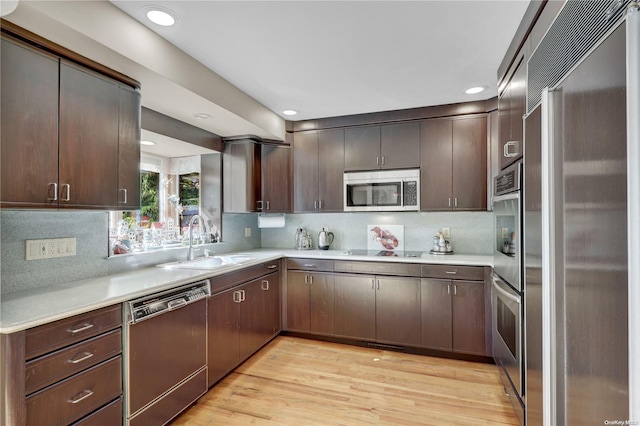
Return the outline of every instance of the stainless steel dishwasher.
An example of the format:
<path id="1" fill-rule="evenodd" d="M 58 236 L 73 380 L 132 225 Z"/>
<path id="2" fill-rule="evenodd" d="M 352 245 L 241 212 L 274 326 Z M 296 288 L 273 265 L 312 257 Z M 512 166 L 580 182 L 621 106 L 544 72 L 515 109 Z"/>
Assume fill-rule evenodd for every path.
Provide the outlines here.
<path id="1" fill-rule="evenodd" d="M 125 367 L 125 406 L 126 424 L 134 426 L 163 425 L 167 423 L 195 401 L 207 391 L 206 322 L 206 299 L 211 294 L 209 280 L 199 282 L 147 296 L 125 303 L 125 332 L 124 341 Z"/>

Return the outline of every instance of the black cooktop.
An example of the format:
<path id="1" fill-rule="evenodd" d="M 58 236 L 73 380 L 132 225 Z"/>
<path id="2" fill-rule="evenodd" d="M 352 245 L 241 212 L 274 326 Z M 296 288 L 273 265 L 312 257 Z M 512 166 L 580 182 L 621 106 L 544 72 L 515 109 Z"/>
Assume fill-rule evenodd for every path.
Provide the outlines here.
<path id="1" fill-rule="evenodd" d="M 348 250 L 342 254 L 348 255 L 371 256 L 394 257 L 421 257 L 423 252 L 419 251 L 391 251 L 383 250 L 379 251 L 375 250 L 360 250 L 357 249 L 353 250 Z"/>

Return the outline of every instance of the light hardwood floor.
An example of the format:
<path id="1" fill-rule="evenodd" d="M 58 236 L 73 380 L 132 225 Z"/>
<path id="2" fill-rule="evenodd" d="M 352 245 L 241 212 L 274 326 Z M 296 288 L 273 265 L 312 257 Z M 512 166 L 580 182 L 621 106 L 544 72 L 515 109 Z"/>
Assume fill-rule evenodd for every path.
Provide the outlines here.
<path id="1" fill-rule="evenodd" d="M 497 367 L 493 365 L 415 355 L 281 336 L 274 340 L 215 386 L 193 406 L 174 421 L 171 426 L 258 425 L 447 425 L 519 425 L 500 383 Z"/>

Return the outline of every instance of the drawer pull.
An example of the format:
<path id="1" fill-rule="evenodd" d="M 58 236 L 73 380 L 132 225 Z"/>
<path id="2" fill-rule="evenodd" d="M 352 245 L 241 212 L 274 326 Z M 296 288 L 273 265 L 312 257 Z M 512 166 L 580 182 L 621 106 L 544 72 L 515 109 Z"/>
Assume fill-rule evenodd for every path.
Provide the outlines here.
<path id="1" fill-rule="evenodd" d="M 273 269 L 277 268 L 277 265 L 273 264 L 275 265 L 270 265 L 266 267 L 269 269 Z"/>
<path id="2" fill-rule="evenodd" d="M 77 328 L 73 329 L 68 329 L 67 331 L 72 334 L 76 334 L 80 332 L 85 331 L 93 327 L 94 327 L 94 325 L 90 323 L 86 323 L 81 326 Z"/>
<path id="3" fill-rule="evenodd" d="M 93 391 L 89 390 L 84 390 L 67 401 L 72 404 L 76 404 L 88 398 L 93 395 Z"/>
<path id="4" fill-rule="evenodd" d="M 318 266 L 315 264 L 304 264 L 304 267 L 315 268 Z"/>
<path id="5" fill-rule="evenodd" d="M 68 360 L 67 362 L 72 364 L 76 364 L 84 361 L 94 356 L 94 354 L 90 352 L 83 352 Z"/>
<path id="6" fill-rule="evenodd" d="M 446 274 L 450 274 L 453 275 L 457 274 L 457 271 L 445 271 Z"/>

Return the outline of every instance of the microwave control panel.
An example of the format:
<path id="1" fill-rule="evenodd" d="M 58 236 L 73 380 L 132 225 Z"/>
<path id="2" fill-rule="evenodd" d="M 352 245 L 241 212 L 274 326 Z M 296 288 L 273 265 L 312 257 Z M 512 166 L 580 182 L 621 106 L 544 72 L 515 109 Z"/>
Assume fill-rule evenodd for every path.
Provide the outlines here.
<path id="1" fill-rule="evenodd" d="M 403 181 L 403 206 L 417 206 L 418 204 L 417 181 Z"/>

